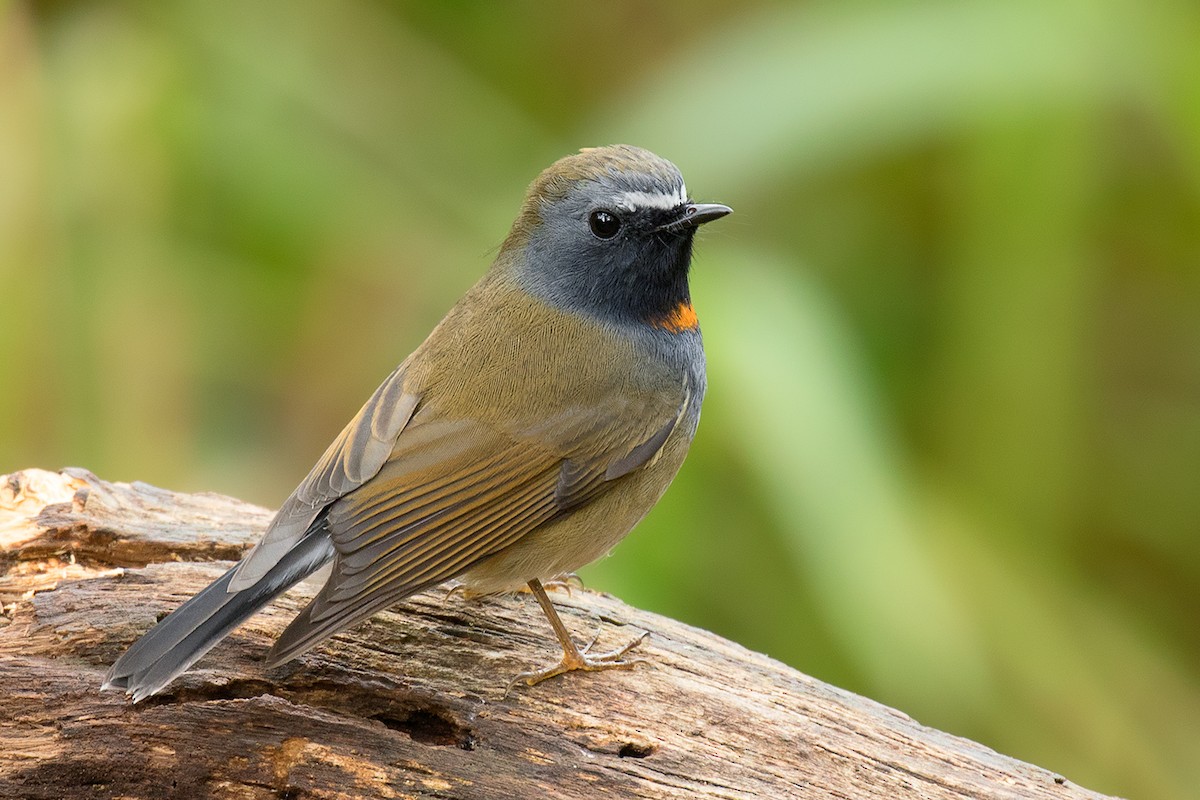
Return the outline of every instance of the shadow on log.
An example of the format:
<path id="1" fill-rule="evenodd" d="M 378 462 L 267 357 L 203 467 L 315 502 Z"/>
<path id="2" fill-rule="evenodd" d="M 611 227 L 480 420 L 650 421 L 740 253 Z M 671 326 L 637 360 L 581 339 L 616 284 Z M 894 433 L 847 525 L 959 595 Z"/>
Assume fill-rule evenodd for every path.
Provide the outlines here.
<path id="1" fill-rule="evenodd" d="M 81 469 L 55 473 L 33 470 L 0 477 L 0 683 L 0 797 L 255 798 L 790 798 L 1100 798 L 1043 769 L 1002 756 L 976 743 L 922 726 L 900 712 L 825 684 L 712 634 L 626 605 L 610 596 L 586 590 L 554 595 L 564 619 L 581 640 L 599 629 L 601 647 L 617 646 L 646 629 L 651 635 L 639 650 L 653 665 L 627 672 L 576 674 L 503 693 L 513 674 L 556 657 L 557 646 L 535 601 L 526 595 L 470 601 L 436 590 L 418 595 L 284 666 L 265 671 L 258 658 L 317 587 L 302 585 L 246 623 L 162 694 L 135 706 L 118 693 L 98 691 L 103 674 L 118 654 L 157 620 L 221 573 L 264 530 L 271 512 L 229 497 L 172 493 L 143 484 L 111 484 Z"/>

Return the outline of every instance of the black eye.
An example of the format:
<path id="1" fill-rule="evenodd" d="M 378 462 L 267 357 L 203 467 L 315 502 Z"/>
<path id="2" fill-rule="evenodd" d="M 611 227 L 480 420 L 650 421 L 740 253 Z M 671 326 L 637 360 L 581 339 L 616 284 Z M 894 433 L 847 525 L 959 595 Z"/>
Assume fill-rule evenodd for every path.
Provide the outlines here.
<path id="1" fill-rule="evenodd" d="M 596 210 L 591 213 L 589 217 L 589 226 L 594 235 L 602 239 L 609 239 L 616 235 L 619 231 L 621 226 L 621 219 L 611 212 L 604 210 Z"/>

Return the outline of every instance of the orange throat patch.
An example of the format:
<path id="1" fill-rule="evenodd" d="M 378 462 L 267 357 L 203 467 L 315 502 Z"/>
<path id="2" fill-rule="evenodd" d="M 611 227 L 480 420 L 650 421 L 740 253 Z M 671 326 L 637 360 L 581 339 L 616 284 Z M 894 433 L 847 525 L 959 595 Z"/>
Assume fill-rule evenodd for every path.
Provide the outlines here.
<path id="1" fill-rule="evenodd" d="M 680 303 L 670 312 L 665 316 L 656 318 L 650 323 L 655 327 L 666 330 L 672 333 L 680 333 L 686 331 L 698 329 L 698 317 L 690 302 L 685 301 Z"/>

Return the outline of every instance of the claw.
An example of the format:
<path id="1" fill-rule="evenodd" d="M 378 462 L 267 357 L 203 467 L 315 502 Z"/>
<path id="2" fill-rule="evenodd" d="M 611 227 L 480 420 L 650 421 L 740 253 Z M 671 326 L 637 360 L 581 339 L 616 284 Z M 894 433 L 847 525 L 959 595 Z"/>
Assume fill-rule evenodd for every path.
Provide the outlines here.
<path id="1" fill-rule="evenodd" d="M 601 671 L 611 669 L 632 669 L 640 665 L 647 665 L 651 663 L 648 659 L 642 658 L 623 659 L 623 657 L 645 640 L 650 635 L 647 631 L 623 646 L 608 652 L 591 655 L 589 651 L 595 643 L 595 637 L 582 652 L 573 648 L 573 652 L 565 651 L 559 663 L 551 667 L 519 673 L 507 686 L 504 693 L 504 697 L 517 685 L 522 683 L 532 686 L 551 678 L 574 671 Z"/>
<path id="2" fill-rule="evenodd" d="M 625 655 L 644 641 L 649 635 L 649 631 L 643 632 L 640 636 L 618 649 L 594 655 L 590 652 L 599 637 L 599 631 L 581 652 L 575 644 L 554 609 L 539 580 L 529 580 L 529 587 L 543 609 L 562 647 L 563 655 L 558 664 L 545 669 L 523 672 L 514 677 L 503 692 L 505 697 L 519 682 L 531 686 L 553 677 L 573 671 L 600 671 L 610 669 L 631 669 L 640 664 L 649 664 L 649 660 L 641 658 L 623 659 Z"/>
<path id="3" fill-rule="evenodd" d="M 577 573 L 564 573 L 553 578 L 545 583 L 544 587 L 550 589 L 560 589 L 566 591 L 567 595 L 572 597 L 572 589 L 577 588 L 582 590 L 585 584 Z"/>
<path id="4" fill-rule="evenodd" d="M 650 636 L 649 631 L 644 631 L 637 637 L 619 649 L 598 655 L 594 658 L 601 659 L 608 659 L 619 658 L 638 646 Z M 591 649 L 599 638 L 600 632 L 598 631 L 596 635 L 582 652 L 585 657 L 589 654 Z M 644 663 L 650 663 L 645 659 L 640 658 L 632 660 L 631 664 Z"/>
<path id="5" fill-rule="evenodd" d="M 560 590 L 565 590 L 570 597 L 573 588 L 584 589 L 584 583 L 578 574 L 574 573 L 564 573 L 558 575 L 542 584 L 545 589 Z M 517 590 L 520 593 L 533 593 L 532 589 L 527 586 Z"/>

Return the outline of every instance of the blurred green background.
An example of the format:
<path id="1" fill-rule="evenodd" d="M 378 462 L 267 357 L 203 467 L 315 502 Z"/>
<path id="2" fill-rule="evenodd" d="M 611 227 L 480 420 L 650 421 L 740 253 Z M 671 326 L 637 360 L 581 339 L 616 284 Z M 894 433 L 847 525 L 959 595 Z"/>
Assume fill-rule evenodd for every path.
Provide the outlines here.
<path id="1" fill-rule="evenodd" d="M 1142 798 L 1195 798 L 1200 779 L 1200 5 L 1182 0 L 948 0 L 944 2 L 609 2 L 604 4 L 311 2 L 0 3 L 0 471 L 81 464 L 106 477 L 279 503 L 368 394 L 485 268 L 538 170 L 582 146 L 624 141 L 649 147 L 679 164 L 695 197 L 732 204 L 736 215 L 704 230 L 694 271 L 694 294 L 709 348 L 710 392 L 693 454 L 666 500 L 612 557 L 586 571 L 588 584 L 725 635 L 819 677 L 1102 791 Z"/>

